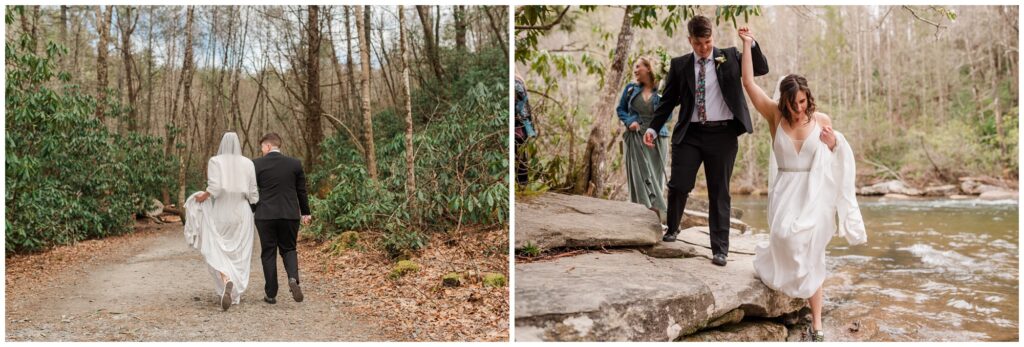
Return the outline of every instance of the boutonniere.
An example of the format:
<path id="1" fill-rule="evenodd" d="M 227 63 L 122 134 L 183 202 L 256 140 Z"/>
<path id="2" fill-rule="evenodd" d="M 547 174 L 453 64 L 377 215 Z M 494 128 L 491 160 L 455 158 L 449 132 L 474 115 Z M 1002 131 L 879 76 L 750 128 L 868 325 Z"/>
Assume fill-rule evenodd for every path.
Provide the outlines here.
<path id="1" fill-rule="evenodd" d="M 722 63 L 723 65 L 727 60 L 726 56 L 724 54 L 714 58 L 714 60 L 716 63 L 716 71 L 718 70 Z"/>

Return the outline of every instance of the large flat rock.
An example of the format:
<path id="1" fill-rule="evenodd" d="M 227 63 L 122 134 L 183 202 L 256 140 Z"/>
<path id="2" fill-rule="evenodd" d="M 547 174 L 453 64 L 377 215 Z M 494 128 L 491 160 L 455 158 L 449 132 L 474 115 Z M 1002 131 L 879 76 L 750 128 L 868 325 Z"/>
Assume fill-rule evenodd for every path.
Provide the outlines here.
<path id="1" fill-rule="evenodd" d="M 660 224 L 655 213 L 643 206 L 629 202 L 605 200 L 582 196 L 546 193 L 535 197 L 525 198 L 515 203 L 515 249 L 521 249 L 529 243 L 543 250 L 555 248 L 574 247 L 601 247 L 648 246 L 656 244 L 662 236 Z"/>
<path id="2" fill-rule="evenodd" d="M 709 202 L 705 196 L 695 196 L 692 194 L 687 198 L 684 210 L 698 211 L 706 213 L 709 211 Z M 730 209 L 730 218 L 742 219 L 744 214 L 744 210 L 734 207 Z"/>
<path id="3" fill-rule="evenodd" d="M 764 321 L 760 322 L 744 322 L 719 329 L 704 331 L 687 337 L 682 341 L 692 342 L 786 342 L 789 333 L 786 327 L 781 324 L 769 321 Z"/>
<path id="4" fill-rule="evenodd" d="M 776 317 L 805 307 L 805 300 L 791 298 L 767 288 L 754 274 L 752 256 L 734 253 L 726 267 L 715 266 L 703 257 L 668 259 L 651 258 L 635 250 L 608 254 L 596 252 L 538 262 L 516 265 L 515 309 L 516 341 L 672 341 L 735 315 L 750 317 Z"/>
<path id="5" fill-rule="evenodd" d="M 767 242 L 767 234 L 743 234 L 738 230 L 734 229 L 730 229 L 729 246 L 729 253 L 728 257 L 730 262 L 734 255 L 754 255 L 756 245 L 760 242 Z M 680 242 L 698 247 L 698 250 L 703 250 L 709 260 L 712 256 L 710 242 L 709 228 L 706 226 L 700 226 L 681 230 L 675 242 Z"/>
<path id="6" fill-rule="evenodd" d="M 684 217 L 679 228 L 684 229 L 699 226 L 709 226 L 709 214 L 706 212 L 691 210 L 684 210 Z M 746 232 L 750 227 L 744 222 L 736 218 L 730 218 L 730 228 L 739 230 L 741 232 Z"/>

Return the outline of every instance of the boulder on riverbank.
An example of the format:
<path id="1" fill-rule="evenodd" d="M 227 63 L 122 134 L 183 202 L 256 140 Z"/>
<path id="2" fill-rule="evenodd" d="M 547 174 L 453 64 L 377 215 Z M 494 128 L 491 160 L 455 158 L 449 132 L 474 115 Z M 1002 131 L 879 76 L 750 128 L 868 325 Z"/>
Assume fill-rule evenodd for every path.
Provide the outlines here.
<path id="1" fill-rule="evenodd" d="M 960 192 L 957 186 L 953 185 L 940 185 L 938 186 L 929 186 L 924 189 L 925 196 L 934 197 L 938 197 L 951 196 L 959 194 Z"/>
<path id="2" fill-rule="evenodd" d="M 676 242 L 666 243 L 660 241 L 660 230 L 651 231 L 650 226 L 658 224 L 655 215 L 640 205 L 585 197 L 545 194 L 516 203 L 516 245 L 534 244 L 557 245 L 580 244 L 581 226 L 601 231 L 590 231 L 607 244 L 608 239 L 632 241 L 615 243 L 621 246 L 611 250 L 594 250 L 568 256 L 557 256 L 535 261 L 526 260 L 516 264 L 515 309 L 516 341 L 673 341 L 692 338 L 702 341 L 781 341 L 789 335 L 786 326 L 779 323 L 766 324 L 749 322 L 793 314 L 806 306 L 806 300 L 792 298 L 766 287 L 754 274 L 753 257 L 755 244 L 765 241 L 764 235 L 743 234 L 741 230 L 732 229 L 730 233 L 730 252 L 727 267 L 712 265 L 707 226 L 699 226 L 682 230 Z M 551 240 L 573 240 L 569 242 L 548 242 Z M 612 233 L 626 236 L 610 237 Z M 653 233 L 655 240 L 646 239 Z"/>
<path id="3" fill-rule="evenodd" d="M 546 193 L 516 202 L 515 249 L 521 249 L 530 244 L 544 250 L 556 248 L 581 247 L 603 247 L 648 246 L 653 245 L 659 241 L 662 235 L 661 228 L 655 213 L 641 205 L 628 202 L 604 200 L 589 197 L 551 193 Z"/>
<path id="4" fill-rule="evenodd" d="M 806 305 L 805 300 L 788 297 L 765 286 L 753 273 L 752 256 L 733 253 L 726 267 L 714 266 L 705 257 L 665 259 L 652 258 L 634 250 L 608 254 L 589 253 L 547 261 L 516 265 L 516 341 L 672 341 L 709 327 L 723 316 L 740 314 L 744 317 L 776 317 L 799 310 Z"/>
<path id="5" fill-rule="evenodd" d="M 1019 195 L 1017 191 L 999 190 L 991 190 L 981 193 L 978 197 L 978 199 L 983 200 L 993 201 L 998 200 L 1019 200 Z"/>
<path id="6" fill-rule="evenodd" d="M 861 187 L 858 192 L 859 195 L 870 196 L 893 194 L 899 194 L 909 196 L 917 196 L 924 195 L 924 192 L 915 188 L 909 186 L 903 182 L 898 180 L 891 180 L 889 181 L 881 182 L 869 186 Z"/>

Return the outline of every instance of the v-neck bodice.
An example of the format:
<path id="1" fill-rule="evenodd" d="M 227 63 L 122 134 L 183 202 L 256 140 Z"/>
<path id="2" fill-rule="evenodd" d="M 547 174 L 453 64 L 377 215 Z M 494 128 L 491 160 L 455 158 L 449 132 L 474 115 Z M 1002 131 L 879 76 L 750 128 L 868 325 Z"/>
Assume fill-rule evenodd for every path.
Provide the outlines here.
<path id="1" fill-rule="evenodd" d="M 804 140 L 795 140 L 788 135 L 783 129 L 780 122 L 776 130 L 775 140 L 773 144 L 773 149 L 780 172 L 804 172 L 808 171 L 815 153 L 820 142 L 818 134 L 820 130 L 819 126 L 816 121 L 811 131 Z M 797 149 L 796 141 L 804 142 Z"/>

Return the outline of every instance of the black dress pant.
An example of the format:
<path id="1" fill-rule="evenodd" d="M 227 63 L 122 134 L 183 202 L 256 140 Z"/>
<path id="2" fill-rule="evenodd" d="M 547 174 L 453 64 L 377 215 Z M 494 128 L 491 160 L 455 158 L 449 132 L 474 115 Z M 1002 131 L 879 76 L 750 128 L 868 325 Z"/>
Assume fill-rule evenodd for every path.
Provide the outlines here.
<path id="1" fill-rule="evenodd" d="M 667 219 L 668 217 L 668 233 L 678 233 L 681 220 L 688 196 L 694 187 L 699 166 L 704 165 L 709 197 L 709 218 L 710 240 L 713 254 L 728 254 L 731 199 L 729 184 L 738 148 L 738 138 L 732 124 L 709 127 L 696 123 L 690 123 L 681 143 L 672 145 L 671 177 L 668 185 L 669 189 Z"/>
<path id="2" fill-rule="evenodd" d="M 277 258 L 278 250 L 281 255 L 288 278 L 299 280 L 296 246 L 299 227 L 299 220 L 273 219 L 275 220 L 255 220 L 256 227 L 260 237 L 261 251 L 261 259 L 265 281 L 265 292 L 267 297 L 275 298 L 278 290 L 277 271 Z"/>

